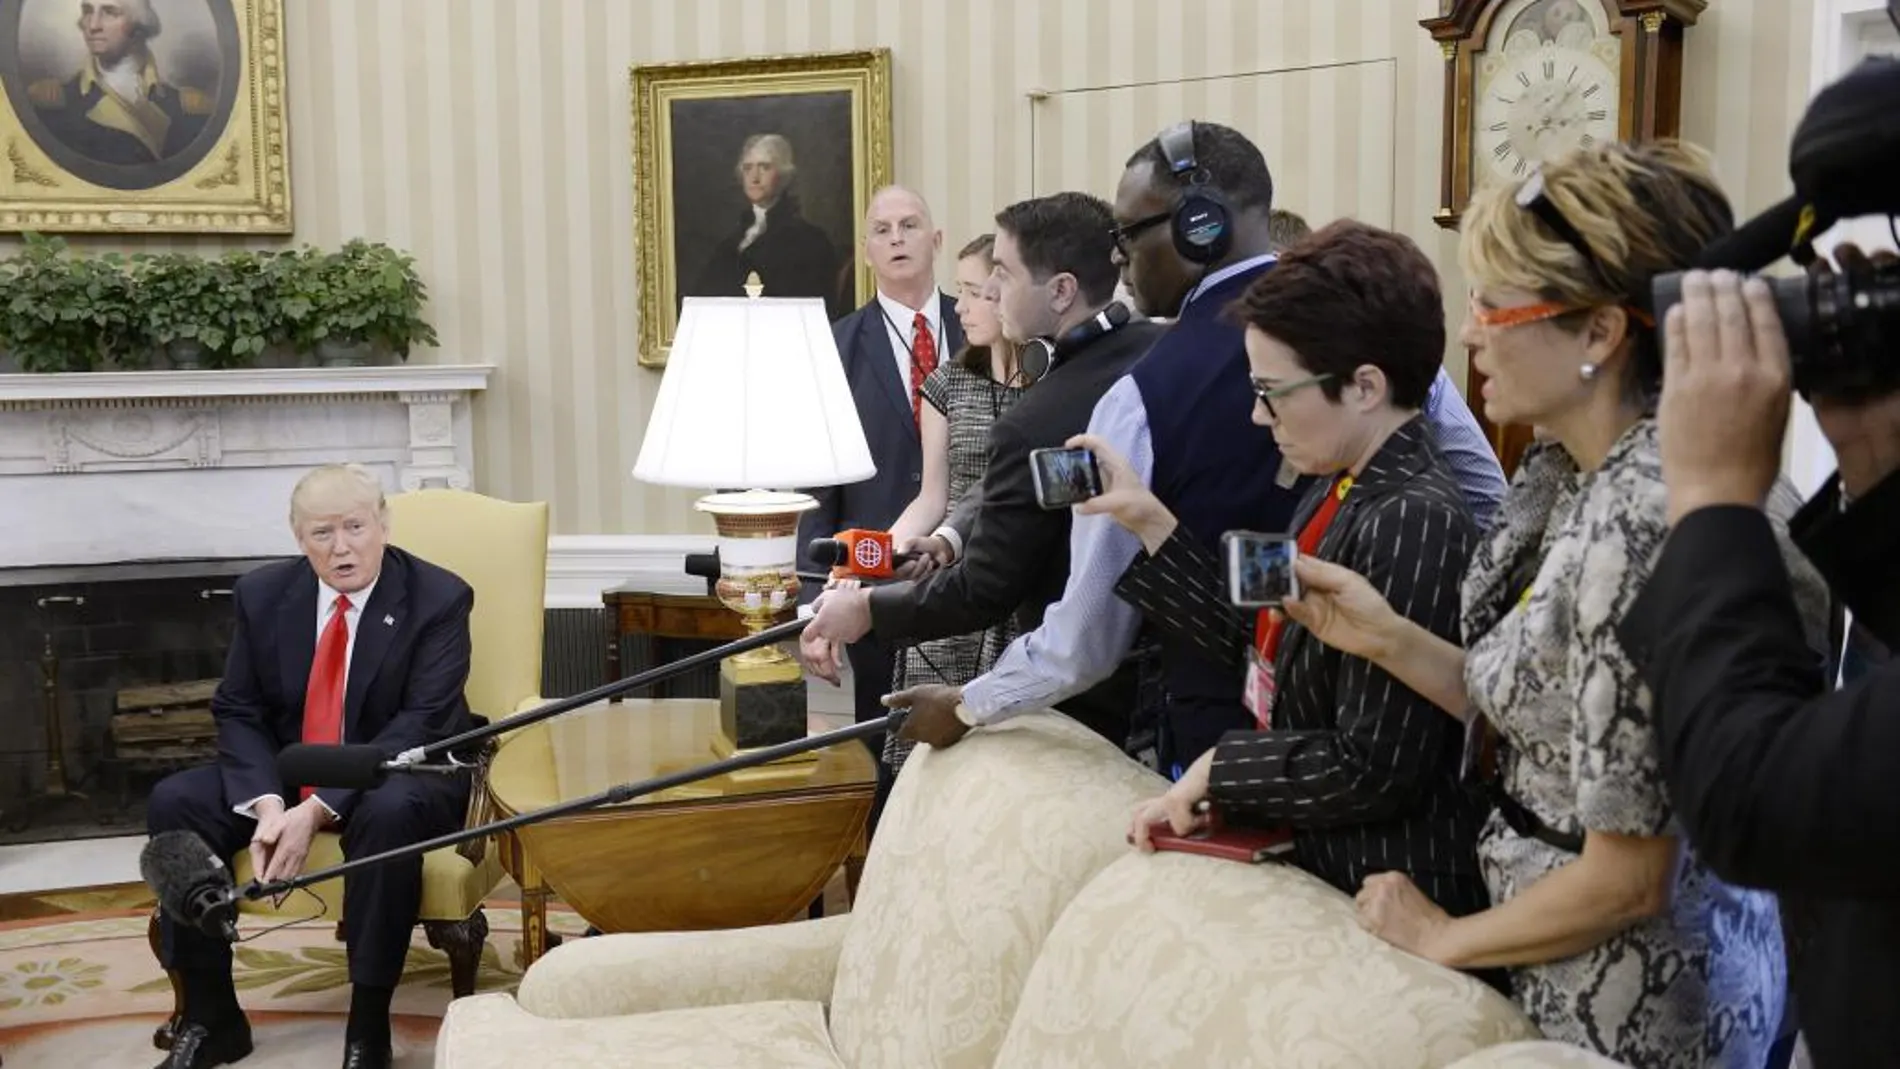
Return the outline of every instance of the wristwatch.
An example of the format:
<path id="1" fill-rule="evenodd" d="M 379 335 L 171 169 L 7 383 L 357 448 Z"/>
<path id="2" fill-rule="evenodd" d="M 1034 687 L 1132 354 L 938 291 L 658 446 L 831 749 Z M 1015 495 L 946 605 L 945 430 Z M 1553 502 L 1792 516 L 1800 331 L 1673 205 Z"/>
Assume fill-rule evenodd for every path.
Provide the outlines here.
<path id="1" fill-rule="evenodd" d="M 960 701 L 955 707 L 955 715 L 966 727 L 975 728 L 980 726 L 973 713 Z"/>

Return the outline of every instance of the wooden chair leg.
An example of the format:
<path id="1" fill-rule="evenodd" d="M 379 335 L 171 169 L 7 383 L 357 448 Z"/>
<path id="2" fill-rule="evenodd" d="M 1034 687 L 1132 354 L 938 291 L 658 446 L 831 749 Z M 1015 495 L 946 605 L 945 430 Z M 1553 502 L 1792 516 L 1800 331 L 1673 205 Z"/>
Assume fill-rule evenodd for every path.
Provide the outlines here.
<path id="1" fill-rule="evenodd" d="M 424 921 L 423 925 L 429 945 L 446 953 L 450 963 L 452 993 L 455 998 L 467 997 L 475 993 L 479 969 L 489 928 L 484 912 L 479 908 L 463 921 Z"/>
<path id="2" fill-rule="evenodd" d="M 184 997 L 181 976 L 174 970 L 166 969 L 166 974 L 174 995 L 173 1013 L 155 1031 L 153 1037 L 154 1046 L 161 1050 L 170 1050 L 177 1032 L 182 1025 Z M 159 909 L 154 907 L 148 923 L 148 942 L 155 960 L 163 962 Z"/>

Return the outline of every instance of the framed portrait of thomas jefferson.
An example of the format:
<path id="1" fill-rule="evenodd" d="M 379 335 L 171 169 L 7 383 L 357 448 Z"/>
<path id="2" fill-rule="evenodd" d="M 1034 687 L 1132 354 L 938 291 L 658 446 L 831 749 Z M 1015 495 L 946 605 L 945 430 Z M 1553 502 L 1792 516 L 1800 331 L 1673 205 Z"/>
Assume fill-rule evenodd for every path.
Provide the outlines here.
<path id="1" fill-rule="evenodd" d="M 0 231 L 219 232 L 290 233 L 292 225 L 284 99 L 283 0 L 0 0 Z"/>
<path id="2" fill-rule="evenodd" d="M 890 52 L 879 50 L 637 66 L 633 70 L 635 204 L 640 316 L 639 361 L 646 366 L 663 368 L 685 296 L 743 296 L 747 279 L 757 274 L 764 297 L 821 297 L 834 320 L 869 299 L 874 283 L 859 251 L 861 227 L 873 191 L 891 181 Z"/>

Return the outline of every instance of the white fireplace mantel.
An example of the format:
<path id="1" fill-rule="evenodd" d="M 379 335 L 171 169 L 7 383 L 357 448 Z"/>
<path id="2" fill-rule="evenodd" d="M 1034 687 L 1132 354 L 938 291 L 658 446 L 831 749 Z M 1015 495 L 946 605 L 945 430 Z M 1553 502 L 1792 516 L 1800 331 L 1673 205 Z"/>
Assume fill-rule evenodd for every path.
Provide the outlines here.
<path id="1" fill-rule="evenodd" d="M 390 492 L 430 487 L 468 488 L 475 472 L 469 402 L 488 385 L 492 365 L 397 365 L 356 368 L 295 368 L 0 375 L 0 569 L 281 556 L 297 551 L 287 523 L 288 495 L 297 478 L 314 465 L 336 461 L 356 461 L 377 472 Z"/>

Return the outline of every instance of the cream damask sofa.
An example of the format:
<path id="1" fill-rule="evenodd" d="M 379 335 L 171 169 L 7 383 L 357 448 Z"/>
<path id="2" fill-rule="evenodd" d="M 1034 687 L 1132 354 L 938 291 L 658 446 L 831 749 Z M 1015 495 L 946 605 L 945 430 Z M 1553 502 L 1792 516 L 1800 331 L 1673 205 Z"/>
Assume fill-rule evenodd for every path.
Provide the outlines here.
<path id="1" fill-rule="evenodd" d="M 1290 866 L 1248 865 L 1176 854 L 1138 855 L 1124 840 L 1132 805 L 1166 787 L 1163 781 L 1065 717 L 1039 713 L 969 737 L 953 750 L 915 752 L 884 813 L 851 914 L 735 931 L 601 936 L 568 942 L 533 965 L 517 991 L 453 1001 L 435 1047 L 437 1069 L 518 1069 L 523 1066 L 660 1067 L 1111 1069 L 1123 1066 L 1343 1066 L 1390 1067 L 1610 1065 L 1535 1040 L 1535 1030 L 1508 1001 L 1475 980 L 1399 952 L 1357 928 L 1349 898 Z"/>

